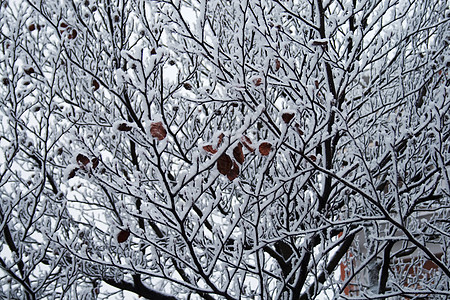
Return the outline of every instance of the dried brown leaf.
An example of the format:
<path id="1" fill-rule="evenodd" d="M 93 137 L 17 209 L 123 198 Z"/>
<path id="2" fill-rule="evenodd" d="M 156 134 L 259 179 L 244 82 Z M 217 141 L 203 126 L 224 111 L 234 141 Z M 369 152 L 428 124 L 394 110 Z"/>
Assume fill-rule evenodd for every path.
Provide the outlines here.
<path id="1" fill-rule="evenodd" d="M 244 161 L 245 157 L 243 152 L 242 149 L 242 143 L 238 143 L 238 144 L 233 150 L 233 155 L 235 159 L 238 163 L 242 165 Z"/>
<path id="2" fill-rule="evenodd" d="M 76 160 L 80 165 L 85 166 L 89 163 L 90 163 L 90 159 L 84 155 L 80 153 L 80 154 L 77 155 Z"/>
<path id="3" fill-rule="evenodd" d="M 126 123 L 122 123 L 118 125 L 117 130 L 122 131 L 131 131 L 132 129 L 133 128 Z"/>
<path id="4" fill-rule="evenodd" d="M 163 122 L 153 122 L 152 124 L 151 122 L 150 131 L 151 135 L 159 140 L 163 140 L 166 137 L 167 133 L 167 132 L 162 123 Z"/>
<path id="5" fill-rule="evenodd" d="M 227 175 L 230 171 L 233 165 L 232 159 L 226 154 L 223 154 L 218 158 L 217 163 L 217 168 L 220 174 L 221 173 L 223 175 Z"/>
<path id="6" fill-rule="evenodd" d="M 294 118 L 295 114 L 293 113 L 283 113 L 282 116 L 283 121 L 287 124 Z"/>
<path id="7" fill-rule="evenodd" d="M 130 235 L 130 231 L 128 230 L 122 230 L 118 233 L 117 237 L 117 241 L 120 243 L 121 243 L 125 242 L 128 239 Z"/>
<path id="8" fill-rule="evenodd" d="M 235 161 L 233 164 L 233 166 L 230 170 L 227 175 L 227 177 L 231 182 L 239 176 L 239 167 Z"/>
<path id="9" fill-rule="evenodd" d="M 204 148 L 203 149 L 207 152 L 214 154 L 217 153 L 217 150 L 212 147 L 212 145 L 206 145 L 202 147 Z"/>
<path id="10" fill-rule="evenodd" d="M 272 146 L 270 143 L 266 142 L 262 142 L 259 146 L 259 152 L 264 156 L 268 156 L 270 153 Z"/>

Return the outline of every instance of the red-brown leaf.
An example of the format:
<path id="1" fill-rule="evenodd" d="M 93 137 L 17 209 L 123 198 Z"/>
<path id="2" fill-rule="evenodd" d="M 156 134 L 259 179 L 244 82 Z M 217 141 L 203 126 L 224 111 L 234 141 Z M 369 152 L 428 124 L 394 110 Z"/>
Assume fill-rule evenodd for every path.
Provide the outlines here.
<path id="1" fill-rule="evenodd" d="M 282 116 L 283 121 L 287 124 L 294 118 L 295 114 L 293 113 L 283 113 Z"/>
<path id="2" fill-rule="evenodd" d="M 28 26 L 29 31 L 34 31 L 36 28 L 35 24 L 31 24 L 30 26 L 29 24 L 29 28 Z"/>
<path id="3" fill-rule="evenodd" d="M 163 122 L 153 122 L 155 123 L 151 123 L 150 131 L 151 135 L 159 140 L 163 140 L 166 137 L 167 133 L 167 132 L 162 123 Z"/>
<path id="4" fill-rule="evenodd" d="M 98 165 L 99 163 L 99 159 L 96 157 L 94 157 L 91 162 L 92 162 L 92 166 L 94 170 Z"/>
<path id="5" fill-rule="evenodd" d="M 126 230 L 122 230 L 118 233 L 117 237 L 117 241 L 120 243 L 123 243 L 124 242 L 128 239 L 130 235 L 130 231 Z"/>
<path id="6" fill-rule="evenodd" d="M 217 163 L 217 168 L 220 174 L 221 173 L 223 175 L 227 175 L 230 171 L 233 165 L 233 163 L 230 157 L 226 154 L 223 154 L 218 158 Z"/>
<path id="7" fill-rule="evenodd" d="M 221 133 L 218 138 L 218 142 L 217 147 L 219 147 L 222 143 L 224 137 L 224 133 Z"/>
<path id="8" fill-rule="evenodd" d="M 126 123 L 122 123 L 118 125 L 117 129 L 120 131 L 131 131 L 132 129 L 133 128 Z"/>
<path id="9" fill-rule="evenodd" d="M 231 181 L 232 181 L 238 177 L 239 175 L 239 167 L 236 163 L 235 161 L 233 164 L 233 166 L 229 172 L 228 171 L 227 178 Z"/>
<path id="10" fill-rule="evenodd" d="M 296 130 L 299 135 L 303 135 L 304 134 L 302 130 L 301 131 L 300 126 L 297 122 L 295 125 Z"/>
<path id="11" fill-rule="evenodd" d="M 186 90 L 192 90 L 192 85 L 189 83 L 184 83 L 183 86 Z"/>
<path id="12" fill-rule="evenodd" d="M 272 146 L 271 144 L 267 142 L 264 142 L 259 145 L 259 152 L 264 156 L 268 156 L 271 150 Z"/>
<path id="13" fill-rule="evenodd" d="M 100 86 L 97 80 L 93 79 L 92 84 L 93 88 L 94 86 L 94 91 L 98 90 Z"/>
<path id="14" fill-rule="evenodd" d="M 244 135 L 241 139 L 241 142 L 242 140 L 244 146 L 251 152 L 253 152 L 256 150 L 251 146 L 249 146 L 253 143 L 251 141 L 248 137 Z"/>
<path id="15" fill-rule="evenodd" d="M 281 63 L 277 58 L 275 61 L 275 70 L 278 71 L 281 67 Z"/>
<path id="16" fill-rule="evenodd" d="M 242 149 L 242 143 L 239 143 L 233 150 L 233 155 L 235 159 L 238 163 L 242 165 L 244 161 L 245 157 L 243 152 Z"/>
<path id="17" fill-rule="evenodd" d="M 83 166 L 86 166 L 90 161 L 90 159 L 84 155 L 82 154 L 78 154 L 76 158 L 76 159 L 78 163 L 79 164 Z"/>
<path id="18" fill-rule="evenodd" d="M 317 159 L 315 155 L 310 155 L 309 158 L 314 162 L 316 162 Z"/>
<path id="19" fill-rule="evenodd" d="M 75 168 L 73 169 L 72 169 L 68 176 L 68 179 L 74 178 L 76 174 L 76 171 L 80 169 L 79 168 Z"/>
<path id="20" fill-rule="evenodd" d="M 202 147 L 204 148 L 203 149 L 207 152 L 214 154 L 217 153 L 217 150 L 212 147 L 212 145 L 206 145 Z"/>
<path id="21" fill-rule="evenodd" d="M 28 75 L 29 75 L 35 72 L 35 71 L 33 67 L 29 67 L 29 68 L 24 69 L 24 72 Z"/>
<path id="22" fill-rule="evenodd" d="M 262 83 L 262 78 L 255 78 L 253 81 L 254 85 L 256 86 L 260 86 Z"/>

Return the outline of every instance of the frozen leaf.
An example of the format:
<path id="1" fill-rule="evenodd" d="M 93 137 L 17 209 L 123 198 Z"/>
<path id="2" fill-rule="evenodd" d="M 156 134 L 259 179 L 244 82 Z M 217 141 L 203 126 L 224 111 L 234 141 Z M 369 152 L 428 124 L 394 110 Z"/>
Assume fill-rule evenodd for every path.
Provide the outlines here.
<path id="1" fill-rule="evenodd" d="M 122 131 L 131 131 L 132 129 L 133 128 L 126 123 L 122 123 L 117 126 L 117 130 Z"/>
<path id="2" fill-rule="evenodd" d="M 166 137 L 167 133 L 162 123 L 163 122 L 153 122 L 155 123 L 151 123 L 150 130 L 151 135 L 159 140 L 163 140 Z"/>
<path id="3" fill-rule="evenodd" d="M 256 86 L 260 86 L 262 83 L 262 78 L 255 78 L 253 81 L 254 85 Z"/>
<path id="4" fill-rule="evenodd" d="M 276 59 L 275 62 L 275 70 L 278 71 L 281 67 L 281 63 L 279 59 Z"/>
<path id="5" fill-rule="evenodd" d="M 293 113 L 283 113 L 282 116 L 283 121 L 287 124 L 294 118 L 295 114 Z"/>
<path id="6" fill-rule="evenodd" d="M 97 80 L 95 79 L 92 80 L 92 85 L 94 89 L 93 89 L 94 91 L 98 90 L 100 86 Z"/>
<path id="7" fill-rule="evenodd" d="M 251 152 L 254 152 L 255 151 L 255 147 L 254 149 L 252 146 L 249 146 L 253 144 L 252 143 L 250 139 L 246 136 L 245 135 L 241 138 L 241 142 L 242 141 L 244 146 Z"/>
<path id="8" fill-rule="evenodd" d="M 242 143 L 238 143 L 238 144 L 233 150 L 233 155 L 235 159 L 238 163 L 242 165 L 245 159 L 244 154 L 242 150 Z"/>
<path id="9" fill-rule="evenodd" d="M 217 168 L 220 174 L 221 173 L 223 175 L 227 175 L 230 171 L 233 165 L 233 163 L 230 157 L 226 154 L 223 154 L 218 158 L 217 163 Z"/>
<path id="10" fill-rule="evenodd" d="M 96 157 L 94 157 L 91 162 L 92 162 L 92 166 L 94 170 L 98 165 L 99 163 L 99 159 Z"/>
<path id="11" fill-rule="evenodd" d="M 222 144 L 222 142 L 224 137 L 224 133 L 221 133 L 218 138 L 217 148 L 218 147 Z"/>
<path id="12" fill-rule="evenodd" d="M 76 171 L 80 169 L 78 168 L 74 168 L 68 173 L 67 178 L 68 179 L 74 178 L 76 174 Z"/>
<path id="13" fill-rule="evenodd" d="M 230 170 L 227 175 L 227 177 L 231 182 L 239 176 L 239 167 L 235 161 L 233 164 L 233 166 Z"/>
<path id="14" fill-rule="evenodd" d="M 294 125 L 296 130 L 299 135 L 303 135 L 305 133 L 300 129 L 300 125 L 297 123 Z"/>
<path id="15" fill-rule="evenodd" d="M 117 241 L 120 243 L 124 243 L 123 242 L 127 241 L 127 239 L 128 239 L 130 235 L 130 231 L 128 230 L 122 230 L 118 233 L 117 237 Z"/>
<path id="16" fill-rule="evenodd" d="M 259 146 L 259 152 L 264 156 L 268 156 L 271 150 L 272 146 L 270 143 L 266 142 L 262 142 Z"/>
<path id="17" fill-rule="evenodd" d="M 86 166 L 89 162 L 90 164 L 90 159 L 84 155 L 82 154 L 78 154 L 76 158 L 77 163 L 83 166 Z"/>
<path id="18" fill-rule="evenodd" d="M 27 75 L 29 75 L 35 72 L 34 68 L 32 67 L 28 67 L 30 68 L 25 68 L 24 71 Z"/>
<path id="19" fill-rule="evenodd" d="M 212 147 L 212 145 L 206 145 L 202 147 L 204 148 L 203 149 L 207 152 L 214 154 L 217 153 L 217 150 Z"/>

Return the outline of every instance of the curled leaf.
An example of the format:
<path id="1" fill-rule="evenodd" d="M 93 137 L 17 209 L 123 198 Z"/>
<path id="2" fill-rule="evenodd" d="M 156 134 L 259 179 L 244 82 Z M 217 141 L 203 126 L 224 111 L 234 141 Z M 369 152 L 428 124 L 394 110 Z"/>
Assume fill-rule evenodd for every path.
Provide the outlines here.
<path id="1" fill-rule="evenodd" d="M 130 235 L 130 231 L 128 230 L 122 230 L 118 233 L 117 237 L 117 241 L 120 243 L 121 243 L 125 242 L 128 239 Z"/>
<path id="2" fill-rule="evenodd" d="M 271 150 L 272 146 L 270 143 L 266 142 L 262 142 L 259 146 L 259 152 L 264 156 L 268 156 Z"/>
<path id="3" fill-rule="evenodd" d="M 233 166 L 230 170 L 227 175 L 227 177 L 231 182 L 239 176 L 239 167 L 235 161 L 233 164 Z"/>
<path id="4" fill-rule="evenodd" d="M 93 79 L 92 82 L 92 86 L 94 87 L 94 91 L 98 90 L 100 86 L 97 80 Z"/>
<path id="5" fill-rule="evenodd" d="M 192 85 L 189 83 L 184 83 L 183 86 L 186 90 L 191 90 L 192 89 Z"/>
<path id="6" fill-rule="evenodd" d="M 89 163 L 90 163 L 90 159 L 84 155 L 82 154 L 78 154 L 76 158 L 77 163 L 80 165 L 85 166 Z"/>
<path id="7" fill-rule="evenodd" d="M 242 143 L 238 143 L 238 144 L 233 150 L 233 155 L 235 159 L 238 163 L 242 165 L 244 161 L 245 157 L 243 152 L 242 149 Z"/>
<path id="8" fill-rule="evenodd" d="M 34 24 L 32 24 L 28 26 L 29 31 L 34 31 L 36 29 L 36 25 Z"/>
<path id="9" fill-rule="evenodd" d="M 131 131 L 132 127 L 130 126 L 126 123 L 122 123 L 117 126 L 117 130 L 122 131 Z"/>
<path id="10" fill-rule="evenodd" d="M 162 123 L 163 122 L 153 122 L 152 124 L 151 122 L 150 131 L 151 135 L 159 140 L 163 140 L 166 137 L 167 133 Z"/>
<path id="11" fill-rule="evenodd" d="M 310 155 L 309 158 L 314 162 L 316 162 L 317 158 L 315 155 Z"/>
<path id="12" fill-rule="evenodd" d="M 262 83 L 262 78 L 255 78 L 253 81 L 254 85 L 256 86 L 260 86 Z"/>
<path id="13" fill-rule="evenodd" d="M 157 53 L 155 48 L 152 48 L 151 53 L 150 51 L 151 55 L 156 55 Z"/>
<path id="14" fill-rule="evenodd" d="M 283 121 L 287 124 L 294 118 L 295 114 L 293 113 L 283 113 L 282 116 Z"/>
<path id="15" fill-rule="evenodd" d="M 241 138 L 241 142 L 242 141 L 244 146 L 251 152 L 253 152 L 256 150 L 251 146 L 249 146 L 253 144 L 252 143 L 250 139 L 246 136 L 245 135 Z"/>
<path id="16" fill-rule="evenodd" d="M 218 138 L 217 148 L 218 147 L 222 144 L 222 142 L 224 137 L 224 133 L 221 133 Z"/>
<path id="17" fill-rule="evenodd" d="M 223 175 L 227 175 L 230 171 L 233 165 L 233 163 L 230 157 L 226 154 L 223 154 L 218 158 L 217 163 L 217 168 L 220 174 L 221 173 Z"/>
<path id="18" fill-rule="evenodd" d="M 217 153 L 217 150 L 212 147 L 212 145 L 207 145 L 203 146 L 203 148 L 205 151 L 210 153 L 213 154 Z"/>

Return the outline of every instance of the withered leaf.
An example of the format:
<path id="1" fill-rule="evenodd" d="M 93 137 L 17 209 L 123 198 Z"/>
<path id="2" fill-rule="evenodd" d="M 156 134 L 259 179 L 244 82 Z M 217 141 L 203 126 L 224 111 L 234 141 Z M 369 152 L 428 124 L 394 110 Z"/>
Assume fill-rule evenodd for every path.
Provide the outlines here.
<path id="1" fill-rule="evenodd" d="M 275 61 L 275 70 L 278 71 L 281 67 L 281 63 L 277 58 Z"/>
<path id="2" fill-rule="evenodd" d="M 118 233 L 117 237 L 117 241 L 120 243 L 121 243 L 125 242 L 128 239 L 130 235 L 130 231 L 128 230 L 122 230 Z"/>
<path id="3" fill-rule="evenodd" d="M 231 159 L 228 155 L 224 153 L 218 158 L 217 163 L 217 168 L 220 174 L 221 173 L 223 175 L 227 175 L 230 171 L 233 165 L 233 163 Z"/>
<path id="4" fill-rule="evenodd" d="M 235 159 L 238 163 L 242 165 L 244 161 L 245 157 L 243 152 L 242 149 L 242 143 L 238 143 L 238 144 L 233 150 L 233 155 Z"/>
<path id="5" fill-rule="evenodd" d="M 126 123 L 122 123 L 118 125 L 117 129 L 120 131 L 131 131 L 132 129 L 133 128 Z"/>
<path id="6" fill-rule="evenodd" d="M 244 135 L 241 139 L 241 142 L 242 140 L 244 146 L 251 152 L 253 152 L 256 150 L 251 146 L 249 146 L 253 143 L 251 141 L 248 137 Z"/>
<path id="7" fill-rule="evenodd" d="M 99 159 L 96 157 L 94 157 L 91 162 L 92 162 L 92 166 L 94 170 L 98 165 L 99 163 Z"/>
<path id="8" fill-rule="evenodd" d="M 97 80 L 93 79 L 92 84 L 93 88 L 94 86 L 94 91 L 98 90 L 100 86 Z"/>
<path id="9" fill-rule="evenodd" d="M 73 169 L 72 169 L 68 176 L 68 179 L 74 178 L 76 174 L 76 171 L 80 169 L 79 168 L 75 168 Z"/>
<path id="10" fill-rule="evenodd" d="M 150 131 L 151 135 L 159 140 L 163 140 L 166 137 L 167 133 L 167 132 L 162 123 L 163 122 L 153 122 L 152 124 L 151 122 Z"/>
<path id="11" fill-rule="evenodd" d="M 239 175 L 239 167 L 235 161 L 233 164 L 233 166 L 229 172 L 228 171 L 227 178 L 231 181 L 232 181 L 238 177 Z"/>
<path id="12" fill-rule="evenodd" d="M 310 155 L 309 158 L 314 162 L 316 162 L 317 159 L 315 155 Z"/>
<path id="13" fill-rule="evenodd" d="M 221 133 L 218 138 L 217 148 L 218 147 L 222 144 L 222 142 L 224 137 L 224 133 Z"/>
<path id="14" fill-rule="evenodd" d="M 85 166 L 90 162 L 90 159 L 84 155 L 80 153 L 80 154 L 77 155 L 76 160 L 80 165 Z"/>
<path id="15" fill-rule="evenodd" d="M 204 148 L 203 149 L 207 152 L 214 154 L 217 153 L 217 150 L 212 147 L 212 145 L 206 145 L 202 147 Z"/>
<path id="16" fill-rule="evenodd" d="M 156 55 L 157 53 L 155 48 L 152 48 L 151 53 L 150 51 L 151 55 Z"/>
<path id="17" fill-rule="evenodd" d="M 35 71 L 33 67 L 29 67 L 29 68 L 24 69 L 24 72 L 28 75 L 29 75 L 35 72 Z"/>
<path id="18" fill-rule="evenodd" d="M 264 156 L 268 156 L 271 150 L 272 146 L 271 144 L 267 142 L 264 142 L 259 145 L 259 152 Z"/>
<path id="19" fill-rule="evenodd" d="M 287 124 L 294 118 L 295 114 L 293 113 L 283 113 L 282 116 L 283 121 Z"/>
<path id="20" fill-rule="evenodd" d="M 295 125 L 295 128 L 297 132 L 299 135 L 303 135 L 304 133 L 300 128 L 300 126 L 297 122 Z"/>
<path id="21" fill-rule="evenodd" d="M 34 31 L 36 28 L 35 24 L 31 24 L 30 26 L 29 24 L 29 28 L 28 26 L 29 31 Z"/>
<path id="22" fill-rule="evenodd" d="M 262 78 L 255 78 L 253 81 L 254 85 L 256 86 L 260 86 L 262 83 Z"/>
<path id="23" fill-rule="evenodd" d="M 186 90 L 191 90 L 192 89 L 192 85 L 189 83 L 184 83 L 183 86 Z"/>

